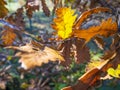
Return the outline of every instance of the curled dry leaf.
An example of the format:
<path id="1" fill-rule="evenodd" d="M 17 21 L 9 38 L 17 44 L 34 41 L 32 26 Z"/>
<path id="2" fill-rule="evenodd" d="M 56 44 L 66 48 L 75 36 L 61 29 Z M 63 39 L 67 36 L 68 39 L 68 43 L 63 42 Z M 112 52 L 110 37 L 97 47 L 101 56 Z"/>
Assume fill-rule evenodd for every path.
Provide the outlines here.
<path id="1" fill-rule="evenodd" d="M 21 62 L 23 68 L 26 69 L 30 69 L 35 67 L 36 66 L 40 66 L 44 63 L 48 63 L 50 61 L 64 61 L 64 59 L 59 53 L 59 52 L 48 47 L 44 47 L 44 50 L 41 50 L 38 48 L 33 47 L 31 44 L 26 44 L 28 45 L 18 47 L 12 46 L 7 47 L 7 48 L 19 50 L 19 52 L 15 55 L 21 58 L 20 59 L 19 62 Z"/>
<path id="2" fill-rule="evenodd" d="M 114 60 L 115 55 L 116 57 L 116 53 L 112 53 L 114 54 L 111 56 L 106 60 L 98 66 L 92 69 L 87 72 L 82 76 L 78 79 L 78 81 L 75 85 L 63 88 L 62 90 L 88 90 L 89 87 L 94 85 L 96 81 L 100 80 L 101 72 L 102 71 L 104 71 L 105 69 L 105 71 L 109 68 L 111 64 L 110 64 L 112 60 Z"/>
<path id="3" fill-rule="evenodd" d="M 98 36 L 94 38 L 94 41 L 101 50 L 104 50 L 105 42 L 104 42 L 102 37 Z"/>
<path id="4" fill-rule="evenodd" d="M 94 86 L 94 84 L 97 80 L 101 80 L 100 79 L 102 72 L 107 72 L 107 71 L 110 67 L 117 68 L 118 64 L 120 64 L 120 57 L 119 59 L 120 55 L 120 44 L 119 42 L 120 38 L 118 34 L 117 33 L 114 37 L 115 41 L 114 39 L 113 42 L 110 48 L 110 50 L 106 51 L 104 57 L 103 56 L 102 60 L 105 60 L 98 65 L 98 66 L 93 68 L 87 72 L 81 77 L 79 78 L 77 83 L 75 85 L 63 88 L 62 90 L 89 90 L 87 89 L 91 86 Z M 112 69 L 112 73 L 114 72 Z"/>
<path id="5" fill-rule="evenodd" d="M 93 26 L 85 30 L 74 30 L 74 34 L 76 37 L 85 39 L 87 43 L 91 38 L 92 38 L 98 35 L 100 35 L 106 37 L 110 36 L 111 35 L 116 34 L 114 33 L 118 30 L 117 23 L 112 20 L 112 18 L 109 18 L 105 21 L 101 21 L 103 22 L 99 25 L 101 26 Z"/>
<path id="6" fill-rule="evenodd" d="M 109 11 L 110 12 L 112 11 L 108 8 L 100 7 L 96 8 L 95 8 L 85 12 L 81 14 L 77 21 L 75 23 L 74 27 L 75 29 L 79 29 L 82 24 L 90 15 L 96 13 Z"/>

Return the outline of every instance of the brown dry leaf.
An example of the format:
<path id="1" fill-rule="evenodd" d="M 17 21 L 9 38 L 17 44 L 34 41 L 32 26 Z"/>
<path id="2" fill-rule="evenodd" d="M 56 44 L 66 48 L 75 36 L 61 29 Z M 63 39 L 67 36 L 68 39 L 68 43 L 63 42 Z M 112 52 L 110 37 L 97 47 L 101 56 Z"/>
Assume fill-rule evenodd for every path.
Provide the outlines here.
<path id="1" fill-rule="evenodd" d="M 90 56 L 89 49 L 85 44 L 85 40 L 81 39 L 76 39 L 75 41 L 76 51 L 75 49 L 76 54 L 75 52 L 76 56 L 75 54 L 76 61 L 77 63 L 81 63 L 88 62 L 90 60 Z"/>
<path id="2" fill-rule="evenodd" d="M 112 18 L 109 18 L 105 21 L 101 21 L 103 22 L 99 25 L 101 26 L 93 26 L 85 30 L 74 30 L 74 35 L 77 37 L 85 39 L 87 43 L 91 38 L 92 38 L 98 35 L 105 36 L 103 37 L 107 37 L 111 35 L 112 35 L 118 30 L 117 23 L 112 21 Z"/>
<path id="3" fill-rule="evenodd" d="M 94 40 L 98 47 L 102 50 L 104 50 L 105 43 L 104 42 L 102 37 L 98 36 L 94 38 Z"/>
<path id="4" fill-rule="evenodd" d="M 19 50 L 19 52 L 15 55 L 21 58 L 20 59 L 19 62 L 21 62 L 23 68 L 26 69 L 30 69 L 35 67 L 36 66 L 40 66 L 44 63 L 48 63 L 50 61 L 64 61 L 63 57 L 59 54 L 59 52 L 48 47 L 44 47 L 44 50 L 40 50 L 39 48 L 34 47 L 30 44 L 26 44 L 25 46 L 15 47 L 16 46 L 11 46 L 7 47 L 7 48 Z"/>
<path id="5" fill-rule="evenodd" d="M 5 46 L 6 45 L 9 46 L 7 45 L 12 45 L 12 44 L 16 38 L 17 36 L 18 38 L 18 39 L 22 40 L 21 33 L 21 31 L 17 30 L 14 29 L 7 26 L 4 26 L 4 30 L 5 29 L 1 34 L 1 38 Z M 20 9 L 17 9 L 16 13 L 13 14 L 8 17 L 7 17 L 6 21 L 13 25 L 15 25 L 15 26 L 20 28 L 20 30 L 24 30 L 25 24 L 23 16 L 23 8 L 18 8 Z"/>
<path id="6" fill-rule="evenodd" d="M 67 40 L 63 42 L 60 46 L 61 47 L 58 47 L 60 51 L 61 49 L 62 56 L 64 57 L 65 61 L 66 62 L 62 62 L 62 65 L 69 67 L 69 66 L 71 63 L 73 58 L 75 58 L 75 62 L 77 63 L 81 63 L 88 62 L 90 59 L 89 49 L 85 44 L 85 40 L 76 38 L 72 38 L 69 40 Z"/>
<path id="7" fill-rule="evenodd" d="M 54 12 L 52 13 L 55 13 L 55 9 L 56 11 L 58 4 L 59 6 L 59 0 L 50 0 L 54 3 L 54 7 L 52 11 Z"/>
<path id="8" fill-rule="evenodd" d="M 46 1 L 45 0 L 41 0 L 42 5 L 42 9 L 46 16 L 50 16 L 50 11 L 46 4 Z"/>
<path id="9" fill-rule="evenodd" d="M 5 7 L 6 3 L 4 0 L 1 0 L 0 3 L 0 18 L 2 18 L 6 16 L 8 12 L 8 9 Z"/>
<path id="10" fill-rule="evenodd" d="M 16 26 L 17 26 L 22 30 L 24 30 L 25 26 L 25 24 L 23 14 L 23 8 L 18 8 L 16 13 L 15 14 L 14 20 L 13 20 Z"/>
<path id="11" fill-rule="evenodd" d="M 71 60 L 71 54 L 70 56 L 71 52 L 72 42 L 71 40 L 67 40 L 66 42 L 65 40 L 62 46 L 62 52 L 61 50 L 62 54 L 63 58 L 64 56 L 65 62 L 62 62 L 62 65 L 67 66 L 69 66 L 70 65 L 72 61 Z"/>
<path id="12" fill-rule="evenodd" d="M 39 10 L 39 0 L 27 0 L 25 7 L 26 9 L 26 13 L 29 18 L 31 18 L 34 11 Z"/>
<path id="13" fill-rule="evenodd" d="M 75 85 L 63 88 L 62 90 L 88 90 L 89 87 L 93 85 L 94 85 L 97 80 L 101 80 L 100 79 L 102 72 L 106 72 L 110 67 L 117 68 L 118 64 L 120 64 L 120 44 L 119 40 L 120 42 L 120 38 L 119 34 L 115 34 L 113 38 L 115 39 L 112 44 L 110 50 L 106 51 L 104 57 L 101 59 L 105 61 L 101 62 L 100 63 L 97 67 L 95 67 L 87 72 L 81 77 L 79 78 L 77 83 Z"/>
<path id="14" fill-rule="evenodd" d="M 96 13 L 109 11 L 110 12 L 112 11 L 108 8 L 100 7 L 96 8 L 90 10 L 83 13 L 82 12 L 82 16 L 81 14 L 80 16 L 76 22 L 75 23 L 74 27 L 75 29 L 79 29 L 82 24 L 90 15 Z"/>
<path id="15" fill-rule="evenodd" d="M 111 61 L 114 60 L 115 56 L 116 58 L 116 53 L 112 53 L 114 54 L 112 56 L 108 56 L 110 57 L 98 66 L 92 69 L 87 72 L 82 76 L 78 79 L 78 81 L 75 85 L 63 88 L 62 90 L 88 90 L 89 87 L 94 85 L 96 81 L 100 80 L 101 72 L 102 71 L 106 71 L 111 65 Z"/>
<path id="16" fill-rule="evenodd" d="M 12 45 L 12 44 L 16 37 L 16 35 L 13 29 L 12 29 L 7 26 L 6 25 L 6 30 L 5 30 L 1 33 L 2 35 L 1 39 L 2 39 L 4 45 L 9 46 L 7 45 Z"/>

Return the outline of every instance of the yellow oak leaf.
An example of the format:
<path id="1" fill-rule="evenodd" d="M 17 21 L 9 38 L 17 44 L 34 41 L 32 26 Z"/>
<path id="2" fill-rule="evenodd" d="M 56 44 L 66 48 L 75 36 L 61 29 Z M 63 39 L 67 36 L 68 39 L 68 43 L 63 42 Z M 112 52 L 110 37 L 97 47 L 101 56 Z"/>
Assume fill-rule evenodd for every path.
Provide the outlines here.
<path id="1" fill-rule="evenodd" d="M 62 8 L 58 8 L 56 11 L 56 18 L 54 18 L 53 22 L 55 23 L 52 24 L 52 28 L 56 30 L 57 30 L 58 36 L 62 38 L 63 39 L 69 38 L 71 36 L 72 32 L 72 28 L 77 16 L 78 15 L 74 15 L 75 12 L 73 12 L 75 11 L 70 9 L 72 8 L 68 8 L 64 7 Z"/>
<path id="2" fill-rule="evenodd" d="M 116 69 L 110 68 L 107 70 L 108 74 L 114 77 L 119 78 L 120 78 L 120 65 L 118 65 L 118 67 Z"/>

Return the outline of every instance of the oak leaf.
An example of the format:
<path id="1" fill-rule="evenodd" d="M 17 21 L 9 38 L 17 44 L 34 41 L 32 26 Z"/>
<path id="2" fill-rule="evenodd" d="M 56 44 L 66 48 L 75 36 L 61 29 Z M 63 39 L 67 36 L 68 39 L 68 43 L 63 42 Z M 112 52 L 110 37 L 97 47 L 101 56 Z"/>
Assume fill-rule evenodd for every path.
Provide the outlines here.
<path id="1" fill-rule="evenodd" d="M 87 62 L 90 60 L 90 56 L 89 49 L 87 46 L 86 44 L 85 46 L 85 40 L 81 39 L 76 39 L 75 42 L 75 48 L 76 46 L 75 55 L 75 59 L 77 60 L 74 60 L 78 63 L 82 63 Z"/>
<path id="2" fill-rule="evenodd" d="M 94 38 L 94 41 L 101 50 L 104 50 L 105 43 L 102 37 L 98 36 Z"/>
<path id="3" fill-rule="evenodd" d="M 120 78 L 120 65 L 117 65 L 119 66 L 115 69 L 113 68 L 110 68 L 107 70 L 108 74 L 114 77 L 119 78 Z"/>
<path id="4" fill-rule="evenodd" d="M 24 46 L 17 47 L 13 46 L 6 47 L 9 48 L 19 50 L 19 52 L 15 55 L 21 58 L 20 59 L 19 62 L 21 63 L 23 68 L 26 69 L 30 69 L 35 67 L 36 66 L 40 66 L 44 63 L 48 63 L 50 61 L 64 61 L 64 58 L 60 55 L 58 51 L 55 50 L 48 47 L 44 47 L 44 50 L 40 50 L 39 48 L 34 47 L 30 44 L 27 44 Z"/>
<path id="5" fill-rule="evenodd" d="M 113 35 L 118 29 L 117 30 L 118 26 L 117 28 L 117 23 L 113 21 L 112 22 L 112 18 L 109 18 L 105 21 L 106 20 L 102 21 L 103 22 L 99 25 L 101 26 L 93 26 L 89 28 L 84 30 L 85 29 L 79 30 L 74 30 L 74 34 L 76 37 L 85 39 L 87 43 L 91 38 L 92 38 L 98 35 L 100 35 L 106 37 Z"/>
<path id="6" fill-rule="evenodd" d="M 31 18 L 34 11 L 39 10 L 39 0 L 27 0 L 25 7 L 27 16 L 30 18 Z"/>
<path id="7" fill-rule="evenodd" d="M 2 18 L 6 16 L 8 12 L 8 9 L 5 7 L 6 3 L 4 0 L 1 0 L 0 3 L 0 18 Z"/>
<path id="8" fill-rule="evenodd" d="M 88 11 L 83 12 L 79 17 L 75 23 L 74 26 L 75 29 L 79 29 L 82 24 L 90 15 L 101 12 L 106 12 L 106 11 L 110 12 L 112 11 L 108 8 L 102 7 L 97 7 L 99 8 L 95 8 Z"/>
<path id="9" fill-rule="evenodd" d="M 6 30 L 5 30 L 1 33 L 2 35 L 1 39 L 2 39 L 4 45 L 12 45 L 12 44 L 16 37 L 16 35 L 13 29 L 10 28 L 6 26 Z"/>
<path id="10" fill-rule="evenodd" d="M 58 8 L 56 11 L 56 18 L 54 18 L 53 22 L 55 23 L 52 24 L 52 28 L 56 30 L 57 30 L 58 36 L 59 36 L 63 39 L 65 39 L 71 36 L 72 32 L 72 28 L 74 23 L 76 19 L 76 15 L 74 15 L 74 11 L 69 8 L 64 7 L 62 8 Z"/>
<path id="11" fill-rule="evenodd" d="M 46 1 L 45 0 L 41 0 L 43 12 L 44 12 L 46 16 L 50 16 L 50 11 L 46 4 Z"/>
<path id="12" fill-rule="evenodd" d="M 4 27 L 5 30 L 2 31 L 1 36 L 2 41 L 4 45 L 9 46 L 7 45 L 12 45 L 14 41 L 16 38 L 17 36 L 18 38 L 18 39 L 22 40 L 21 33 L 22 29 L 23 31 L 25 26 L 23 15 L 23 8 L 18 8 L 16 12 L 16 13 L 13 14 L 8 17 L 7 17 L 5 22 L 10 24 L 10 25 L 15 27 L 11 28 L 13 27 L 8 27 L 7 23 Z"/>
<path id="13" fill-rule="evenodd" d="M 62 56 L 64 57 L 65 61 L 66 62 L 62 62 L 62 65 L 69 67 L 72 62 L 73 57 L 75 59 L 73 60 L 77 63 L 84 63 L 89 61 L 90 60 L 90 56 L 89 49 L 87 46 L 86 44 L 85 46 L 85 40 L 77 38 L 71 38 L 70 40 L 66 40 L 62 43 L 58 49 L 61 50 Z"/>
<path id="14" fill-rule="evenodd" d="M 120 63 L 120 57 L 119 59 L 120 55 L 120 45 L 119 40 L 120 42 L 120 38 L 119 34 L 115 34 L 113 38 L 116 40 L 113 40 L 113 42 L 109 50 L 105 52 L 105 54 L 103 58 L 101 59 L 105 61 L 100 62 L 99 65 L 98 65 L 95 67 L 94 67 L 88 71 L 81 77 L 79 78 L 77 83 L 74 85 L 63 88 L 62 90 L 89 90 L 87 89 L 91 86 L 95 86 L 94 85 L 97 80 L 100 80 L 101 74 L 105 72 L 105 74 L 110 67 L 116 68 Z M 112 69 L 112 76 L 114 72 Z M 113 75 L 116 76 L 118 77 L 118 75 Z M 117 73 L 119 74 L 119 70 Z"/>
<path id="15" fill-rule="evenodd" d="M 116 53 L 113 53 L 111 57 L 110 55 L 109 59 L 108 57 L 107 60 L 103 61 L 101 64 L 94 68 L 88 71 L 82 76 L 78 79 L 78 81 L 75 85 L 66 87 L 61 90 L 88 90 L 89 87 L 94 85 L 96 81 L 100 80 L 101 74 L 100 75 L 101 71 L 105 71 L 110 67 L 110 63 L 113 63 L 110 61 L 114 60 L 114 58 L 116 55 Z"/>
<path id="16" fill-rule="evenodd" d="M 68 41 L 64 41 L 62 44 L 61 50 L 62 54 L 63 58 L 64 56 L 65 61 L 61 63 L 61 64 L 65 66 L 69 66 L 72 62 L 71 58 L 71 54 L 72 42 L 71 40 L 66 40 Z"/>

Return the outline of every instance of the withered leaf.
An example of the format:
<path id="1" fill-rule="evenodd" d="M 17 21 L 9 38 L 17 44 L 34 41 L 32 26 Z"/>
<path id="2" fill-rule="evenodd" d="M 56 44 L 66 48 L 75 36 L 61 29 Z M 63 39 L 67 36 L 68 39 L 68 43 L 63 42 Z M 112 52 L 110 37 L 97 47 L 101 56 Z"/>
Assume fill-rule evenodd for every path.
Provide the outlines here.
<path id="1" fill-rule="evenodd" d="M 115 22 L 113 22 L 112 18 L 108 18 L 107 20 L 102 22 L 100 25 L 101 26 L 93 26 L 85 30 L 74 30 L 74 35 L 77 37 L 85 39 L 87 43 L 91 38 L 92 38 L 98 35 L 100 35 L 106 37 L 110 36 L 111 35 L 116 34 L 114 33 L 118 30 L 117 23 Z"/>
<path id="2" fill-rule="evenodd" d="M 82 63 L 86 62 L 90 60 L 90 56 L 89 49 L 85 44 L 85 40 L 81 39 L 76 39 L 75 41 L 76 51 L 75 49 L 76 55 L 75 53 L 76 62 L 78 63 Z"/>
<path id="3" fill-rule="evenodd" d="M 21 58 L 20 59 L 19 62 L 21 63 L 23 68 L 26 69 L 30 69 L 35 67 L 36 66 L 40 66 L 44 63 L 48 63 L 50 61 L 64 61 L 64 59 L 59 53 L 59 52 L 48 47 L 45 47 L 44 50 L 40 50 L 39 48 L 34 47 L 30 44 L 27 44 L 24 46 L 17 47 L 13 46 L 6 47 L 9 48 L 19 50 L 19 52 L 15 55 Z"/>
<path id="4" fill-rule="evenodd" d="M 104 42 L 102 37 L 98 36 L 97 35 L 94 39 L 94 40 L 98 47 L 102 50 L 104 50 L 105 43 Z"/>
<path id="5" fill-rule="evenodd" d="M 120 57 L 119 59 L 120 55 L 120 44 L 119 42 L 120 38 L 118 34 L 114 34 L 116 35 L 113 37 L 115 40 L 114 39 L 110 49 L 107 51 L 105 51 L 105 54 L 103 58 L 101 59 L 104 60 L 101 64 L 96 67 L 95 67 L 87 72 L 81 77 L 79 78 L 77 83 L 75 85 L 63 88 L 62 90 L 82 90 L 80 89 L 84 90 L 88 90 L 89 87 L 93 85 L 94 85 L 94 84 L 97 80 L 101 80 L 100 79 L 102 72 L 106 72 L 110 67 L 116 68 L 118 65 L 119 63 L 120 65 Z"/>
<path id="6" fill-rule="evenodd" d="M 17 36 L 21 41 L 22 39 L 22 38 L 20 34 L 22 33 L 14 28 L 11 28 L 6 25 L 5 24 L 4 29 L 6 30 L 2 31 L 1 35 L 1 39 L 2 39 L 4 45 L 9 46 L 7 45 L 12 45 L 14 41 L 16 38 Z M 8 17 L 7 17 L 6 21 L 10 23 L 11 25 L 15 25 L 15 26 L 20 28 L 20 30 L 24 30 L 25 25 L 23 15 L 23 8 L 19 8 L 16 13 L 13 14 Z"/>
<path id="7" fill-rule="evenodd" d="M 0 18 L 2 18 L 6 16 L 8 12 L 8 9 L 5 7 L 6 3 L 4 0 L 1 0 L 0 3 Z"/>
<path id="8" fill-rule="evenodd" d="M 71 52 L 72 42 L 71 40 L 67 40 L 66 42 L 65 40 L 62 46 L 63 47 L 61 53 L 62 51 L 62 56 L 64 57 L 65 61 L 61 63 L 63 64 L 61 65 L 68 66 L 70 65 L 72 61 L 71 60 L 71 54 L 70 56 Z"/>
<path id="9" fill-rule="evenodd" d="M 23 8 L 18 8 L 15 14 L 14 20 L 13 20 L 16 26 L 17 26 L 22 30 L 24 30 L 25 26 L 25 24 L 23 14 Z"/>
<path id="10" fill-rule="evenodd" d="M 12 44 L 16 37 L 16 35 L 13 29 L 12 29 L 7 26 L 6 25 L 6 30 L 5 30 L 1 33 L 2 35 L 1 40 L 2 38 L 3 44 L 9 46 L 7 45 L 12 45 Z"/>
<path id="11" fill-rule="evenodd" d="M 46 4 L 45 0 L 41 0 L 42 5 L 42 9 L 46 16 L 50 16 L 50 11 Z"/>
<path id="12" fill-rule="evenodd" d="M 111 56 L 101 64 L 99 66 L 92 69 L 87 72 L 82 76 L 78 79 L 78 81 L 75 85 L 63 88 L 62 90 L 88 90 L 89 87 L 95 84 L 96 81 L 100 80 L 101 72 L 101 71 L 105 71 L 104 70 L 106 71 L 110 66 L 110 63 L 114 58 L 116 55 L 116 53 L 115 53 Z"/>
<path id="13" fill-rule="evenodd" d="M 92 14 L 102 12 L 106 12 L 107 11 L 111 12 L 112 11 L 108 8 L 100 7 L 96 8 L 95 8 L 85 12 L 81 14 L 77 21 L 75 23 L 74 27 L 75 29 L 79 29 L 85 19 L 87 19 L 89 15 L 90 16 Z"/>
<path id="14" fill-rule="evenodd" d="M 39 10 L 39 0 L 27 0 L 25 7 L 26 9 L 26 13 L 29 18 L 31 18 L 34 11 Z"/>
<path id="15" fill-rule="evenodd" d="M 85 40 L 77 38 L 71 38 L 71 39 L 64 41 L 61 45 L 61 47 L 59 47 L 61 50 L 63 56 L 65 60 L 66 61 L 61 63 L 63 64 L 61 65 L 68 66 L 71 64 L 73 58 L 74 58 L 76 63 L 82 63 L 86 62 L 90 60 L 89 48 L 85 45 Z"/>

